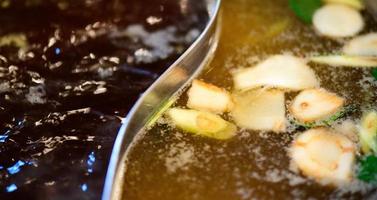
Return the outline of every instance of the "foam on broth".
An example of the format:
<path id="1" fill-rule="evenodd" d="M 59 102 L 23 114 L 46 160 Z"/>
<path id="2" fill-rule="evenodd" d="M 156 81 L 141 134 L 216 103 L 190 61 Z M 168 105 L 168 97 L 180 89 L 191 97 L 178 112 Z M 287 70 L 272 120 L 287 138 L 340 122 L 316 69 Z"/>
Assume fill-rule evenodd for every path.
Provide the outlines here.
<path id="1" fill-rule="evenodd" d="M 325 199 L 344 198 L 351 199 L 370 198 L 374 191 L 373 187 L 355 180 L 349 186 L 339 189 L 323 186 L 295 172 L 290 165 L 290 159 L 287 154 L 287 148 L 299 130 L 289 127 L 288 132 L 279 134 L 266 132 L 240 130 L 237 136 L 227 141 L 218 141 L 185 133 L 175 128 L 164 120 L 160 120 L 142 139 L 135 144 L 129 155 L 125 177 L 123 199 L 273 199 L 277 197 L 284 199 Z M 315 54 L 338 52 L 346 40 L 333 41 L 316 35 L 311 25 L 304 24 L 297 19 L 289 9 L 286 0 L 263 1 L 255 0 L 234 0 L 223 2 L 223 20 L 222 35 L 219 46 L 214 59 L 208 68 L 198 78 L 233 91 L 231 71 L 241 68 L 250 67 L 269 56 L 277 54 L 290 54 L 302 57 Z M 369 69 L 340 68 L 311 64 L 321 82 L 321 86 L 346 98 L 348 104 L 358 105 L 358 110 L 347 118 L 356 122 L 360 117 L 361 111 L 375 107 L 377 82 L 372 77 Z M 371 17 L 364 13 L 364 18 L 368 24 L 363 33 L 377 30 L 376 23 L 372 21 Z M 185 106 L 187 96 L 183 93 L 176 106 Z M 296 93 L 286 93 L 288 102 L 294 97 Z"/>

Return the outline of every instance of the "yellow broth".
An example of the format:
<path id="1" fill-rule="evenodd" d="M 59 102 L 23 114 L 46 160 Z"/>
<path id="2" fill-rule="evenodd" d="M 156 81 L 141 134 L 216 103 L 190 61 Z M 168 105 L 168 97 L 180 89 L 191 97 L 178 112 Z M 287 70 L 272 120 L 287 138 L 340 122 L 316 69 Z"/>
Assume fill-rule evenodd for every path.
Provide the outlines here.
<path id="1" fill-rule="evenodd" d="M 171 126 L 163 117 L 143 138 L 135 143 L 128 156 L 122 199 L 162 199 L 166 200 L 181 199 L 215 199 L 306 199 L 310 198 L 319 199 L 345 198 L 350 199 L 371 198 L 375 191 L 373 186 L 356 181 L 344 188 L 336 188 L 329 186 L 322 186 L 310 179 L 290 170 L 290 159 L 287 154 L 287 148 L 295 136 L 300 130 L 290 129 L 285 133 L 275 133 L 239 130 L 237 136 L 227 141 L 219 141 L 186 133 Z M 231 71 L 241 68 L 250 67 L 269 56 L 277 54 L 290 54 L 302 57 L 312 55 L 339 52 L 346 40 L 331 40 L 317 35 L 312 26 L 299 21 L 289 8 L 287 0 L 271 0 L 267 1 L 253 0 L 225 0 L 223 4 L 222 31 L 219 47 L 211 64 L 204 70 L 199 78 L 205 81 L 232 91 L 233 87 Z M 310 64 L 315 71 L 321 82 L 321 86 L 346 98 L 348 105 L 357 105 L 357 111 L 347 118 L 358 121 L 361 111 L 375 107 L 377 82 L 372 77 L 369 69 L 340 68 Z M 377 29 L 376 24 L 367 13 L 363 13 L 367 26 L 362 33 L 372 32 Z M 183 93 L 176 106 L 185 107 L 187 96 Z M 287 93 L 286 97 L 289 102 L 296 93 Z M 223 116 L 231 120 L 229 116 Z"/>

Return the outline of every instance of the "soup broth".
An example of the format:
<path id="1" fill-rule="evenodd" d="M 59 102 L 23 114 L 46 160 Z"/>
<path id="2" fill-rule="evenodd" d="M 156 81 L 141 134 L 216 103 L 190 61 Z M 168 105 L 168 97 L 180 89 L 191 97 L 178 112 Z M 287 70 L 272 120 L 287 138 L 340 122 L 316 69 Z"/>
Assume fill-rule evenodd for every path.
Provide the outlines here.
<path id="1" fill-rule="evenodd" d="M 145 133 L 142 138 L 134 143 L 126 162 L 125 179 L 123 187 L 123 199 L 204 199 L 319 199 L 336 199 L 343 198 L 352 199 L 369 198 L 373 199 L 374 187 L 359 181 L 355 181 L 348 185 L 343 187 L 324 186 L 305 176 L 292 170 L 290 163 L 291 159 L 287 152 L 292 141 L 303 129 L 288 126 L 287 131 L 282 133 L 274 133 L 266 131 L 254 131 L 239 129 L 236 136 L 229 140 L 221 141 L 184 132 L 171 124 L 169 120 L 163 117 L 155 126 Z M 345 39 L 332 40 L 328 38 L 319 36 L 313 29 L 312 25 L 306 24 L 300 21 L 289 8 L 287 0 L 262 1 L 256 0 L 228 0 L 223 2 L 222 25 L 221 39 L 214 59 L 198 78 L 204 81 L 225 88 L 230 91 L 234 90 L 232 72 L 238 69 L 252 66 L 272 55 L 281 54 L 288 54 L 300 57 L 307 57 L 312 55 L 338 53 L 346 41 Z M 347 104 L 356 106 L 356 110 L 345 117 L 349 120 L 358 122 L 363 111 L 376 108 L 377 92 L 377 82 L 373 78 L 369 69 L 333 67 L 317 64 L 310 64 L 311 68 L 317 73 L 322 87 L 345 98 Z M 377 25 L 367 13 L 362 12 L 366 25 L 362 33 L 377 31 Z M 183 93 L 175 107 L 185 107 L 187 100 L 187 93 Z M 289 92 L 285 94 L 288 103 L 296 96 L 298 92 Z M 232 121 L 231 116 L 223 115 L 225 119 Z"/>

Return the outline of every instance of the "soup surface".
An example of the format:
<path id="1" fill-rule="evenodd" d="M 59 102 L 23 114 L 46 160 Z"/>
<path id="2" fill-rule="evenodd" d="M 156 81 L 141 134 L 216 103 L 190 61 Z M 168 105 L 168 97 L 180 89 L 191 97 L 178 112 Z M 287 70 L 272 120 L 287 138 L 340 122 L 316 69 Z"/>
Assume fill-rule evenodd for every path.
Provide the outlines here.
<path id="1" fill-rule="evenodd" d="M 208 17 L 204 1 L 142 0 L 0 0 L 0 163 L 0 199 L 100 199 L 111 150 L 121 121 L 138 97 L 197 37 L 206 24 Z"/>
<path id="2" fill-rule="evenodd" d="M 291 170 L 290 165 L 291 159 L 287 153 L 287 149 L 297 134 L 304 130 L 288 127 L 286 132 L 276 133 L 265 131 L 254 131 L 239 129 L 236 136 L 228 140 L 217 140 L 188 133 L 172 126 L 169 120 L 164 117 L 139 140 L 135 142 L 128 156 L 125 177 L 123 199 L 162 199 L 166 200 L 175 199 L 285 199 L 346 199 L 375 198 L 373 186 L 360 182 L 343 187 L 322 186 L 313 180 Z M 312 25 L 306 24 L 300 21 L 289 8 L 287 0 L 273 0 L 269 1 L 251 0 L 223 0 L 222 29 L 219 47 L 213 60 L 210 64 L 200 75 L 200 79 L 231 91 L 234 90 L 232 72 L 241 68 L 251 67 L 270 56 L 280 54 L 288 54 L 300 57 L 307 57 L 312 55 L 338 53 L 346 41 L 342 39 L 334 40 L 319 36 L 313 29 Z M 370 69 L 333 67 L 316 64 L 309 64 L 317 75 L 322 87 L 343 97 L 349 105 L 356 105 L 357 109 L 345 118 L 354 122 L 359 120 L 363 111 L 376 108 L 377 95 L 376 91 L 377 83 L 371 75 Z M 366 25 L 362 33 L 377 31 L 377 25 L 366 12 L 362 12 Z M 184 93 L 176 103 L 175 107 L 185 107 L 188 95 Z M 298 93 L 286 93 L 287 102 L 291 101 Z M 231 116 L 223 115 L 225 119 L 232 121 Z"/>

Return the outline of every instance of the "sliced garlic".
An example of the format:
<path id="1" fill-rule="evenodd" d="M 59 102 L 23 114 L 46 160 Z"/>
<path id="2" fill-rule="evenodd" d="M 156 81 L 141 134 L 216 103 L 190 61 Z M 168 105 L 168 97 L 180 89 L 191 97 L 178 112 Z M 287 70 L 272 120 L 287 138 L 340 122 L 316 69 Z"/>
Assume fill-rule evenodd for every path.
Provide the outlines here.
<path id="1" fill-rule="evenodd" d="M 313 17 L 313 24 L 316 30 L 322 35 L 335 38 L 344 37 L 349 37 L 353 36 L 357 34 L 362 30 L 364 26 L 364 22 L 362 17 L 360 13 L 355 9 L 351 7 L 340 4 L 329 4 L 324 6 L 316 11 Z"/>
<path id="2" fill-rule="evenodd" d="M 236 124 L 242 128 L 254 130 L 261 130 L 279 132 L 284 132 L 286 128 L 285 110 L 284 93 L 278 90 L 262 90 L 255 90 L 240 94 L 234 95 L 235 105 L 231 113 L 231 114 Z"/>
<path id="3" fill-rule="evenodd" d="M 351 40 L 344 46 L 343 51 L 346 55 L 359 56 L 377 56 L 377 33 L 370 33 L 368 34 L 356 37 Z"/>
<path id="4" fill-rule="evenodd" d="M 321 64 L 325 64 L 330 66 L 337 67 L 343 66 L 346 67 L 376 67 L 377 65 L 377 57 L 367 56 L 358 56 L 338 55 L 331 55 L 327 56 L 315 56 L 310 58 L 310 61 Z"/>
<path id="5" fill-rule="evenodd" d="M 301 122 L 312 122 L 324 119 L 334 114 L 341 109 L 344 104 L 344 99 L 340 97 L 333 93 L 331 93 L 323 89 L 309 89 L 301 92 L 295 97 L 292 103 L 289 108 L 292 115 Z"/>
<path id="6" fill-rule="evenodd" d="M 352 141 L 356 143 L 359 142 L 358 133 L 357 127 L 354 121 L 349 119 L 347 119 L 339 123 L 333 125 L 333 129 L 337 132 L 342 134 L 349 138 Z"/>
<path id="7" fill-rule="evenodd" d="M 222 113 L 228 111 L 232 108 L 233 104 L 230 94 L 226 90 L 210 84 L 198 80 L 194 80 L 191 87 L 188 92 L 188 101 L 187 106 L 194 109 L 208 111 L 216 113 Z"/>
<path id="8" fill-rule="evenodd" d="M 271 57 L 255 66 L 255 67 L 248 68 L 235 73 L 234 76 L 234 84 L 236 89 L 243 91 L 264 86 L 284 89 L 295 90 L 299 90 L 311 88 L 319 87 L 319 83 L 313 70 L 308 66 L 306 64 L 305 60 L 293 56 L 287 55 L 277 55 Z"/>
<path id="9" fill-rule="evenodd" d="M 352 170 L 355 154 L 355 148 L 353 142 L 343 135 L 341 134 L 335 133 L 328 129 L 322 128 L 315 129 L 311 129 L 298 136 L 293 142 L 289 150 L 290 155 L 292 159 L 292 164 L 298 168 L 303 174 L 316 180 L 320 183 L 326 185 L 330 184 L 339 186 L 347 183 L 352 180 Z"/>

